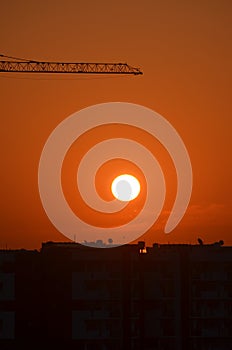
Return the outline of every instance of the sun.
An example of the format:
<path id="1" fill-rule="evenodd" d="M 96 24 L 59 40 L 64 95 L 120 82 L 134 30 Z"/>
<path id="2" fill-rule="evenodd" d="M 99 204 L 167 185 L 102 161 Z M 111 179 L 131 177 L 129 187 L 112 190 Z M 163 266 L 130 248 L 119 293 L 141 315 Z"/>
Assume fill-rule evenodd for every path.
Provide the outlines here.
<path id="1" fill-rule="evenodd" d="M 114 179 L 111 185 L 111 190 L 115 198 L 121 201 L 130 201 L 134 199 L 139 195 L 140 191 L 140 184 L 138 180 L 133 176 L 128 174 L 124 174 L 119 176 Z"/>

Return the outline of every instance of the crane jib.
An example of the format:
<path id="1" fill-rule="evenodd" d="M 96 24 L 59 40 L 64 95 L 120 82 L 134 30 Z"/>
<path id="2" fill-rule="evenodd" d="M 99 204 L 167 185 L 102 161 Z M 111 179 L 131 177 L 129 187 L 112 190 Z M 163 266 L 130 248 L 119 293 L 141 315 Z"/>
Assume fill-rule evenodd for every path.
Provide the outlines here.
<path id="1" fill-rule="evenodd" d="M 76 74 L 74 73 L 83 74 L 128 74 L 139 75 L 143 74 L 141 70 L 128 65 L 127 63 L 76 63 L 54 62 L 49 62 L 27 61 L 6 61 L 0 60 L 0 72 L 30 73 L 67 73 Z"/>

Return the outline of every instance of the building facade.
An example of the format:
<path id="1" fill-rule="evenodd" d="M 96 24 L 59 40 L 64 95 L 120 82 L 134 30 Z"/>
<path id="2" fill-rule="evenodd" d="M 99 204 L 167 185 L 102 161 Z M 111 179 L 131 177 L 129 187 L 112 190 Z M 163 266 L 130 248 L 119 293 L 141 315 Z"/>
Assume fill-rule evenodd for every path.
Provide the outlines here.
<path id="1" fill-rule="evenodd" d="M 0 251 L 0 349 L 14 349 L 21 345 L 26 349 L 38 349 L 64 345 L 64 349 L 93 350 L 227 350 L 232 349 L 232 247 L 222 246 L 218 243 L 210 245 L 155 245 L 145 248 L 143 241 L 136 245 L 127 245 L 115 248 L 104 249 L 90 248 L 74 243 L 62 243 L 48 242 L 43 244 L 40 251 Z"/>

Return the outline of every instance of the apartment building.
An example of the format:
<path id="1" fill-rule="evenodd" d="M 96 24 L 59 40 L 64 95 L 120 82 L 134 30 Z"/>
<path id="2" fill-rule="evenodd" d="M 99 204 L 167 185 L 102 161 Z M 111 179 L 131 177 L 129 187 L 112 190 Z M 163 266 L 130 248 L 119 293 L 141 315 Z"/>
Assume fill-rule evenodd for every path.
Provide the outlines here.
<path id="1" fill-rule="evenodd" d="M 0 251 L 0 349 L 14 349 L 17 344 L 29 349 L 33 343 L 33 349 L 59 346 L 63 346 L 67 349 L 90 350 L 188 350 L 232 350 L 232 247 L 227 247 L 217 243 L 209 245 L 163 245 L 155 244 L 151 247 L 145 247 L 144 242 L 133 245 L 125 245 L 117 248 L 101 249 L 85 247 L 76 243 L 48 242 L 42 244 L 41 251 Z"/>

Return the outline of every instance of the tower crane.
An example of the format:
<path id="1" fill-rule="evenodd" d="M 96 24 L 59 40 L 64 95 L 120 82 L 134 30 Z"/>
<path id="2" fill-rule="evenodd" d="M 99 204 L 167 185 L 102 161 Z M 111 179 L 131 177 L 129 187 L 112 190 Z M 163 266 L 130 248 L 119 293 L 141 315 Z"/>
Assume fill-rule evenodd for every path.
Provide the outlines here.
<path id="1" fill-rule="evenodd" d="M 44 62 L 13 57 L 0 54 L 0 57 L 5 60 L 0 59 L 0 72 L 25 73 L 62 73 L 68 74 L 72 73 L 77 74 L 108 74 L 139 75 L 143 74 L 141 70 L 137 68 L 131 66 L 126 63 L 89 63 L 83 62 L 79 63 L 61 62 Z"/>

